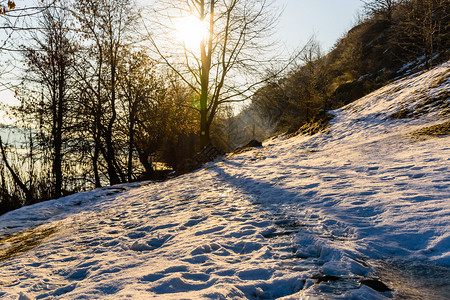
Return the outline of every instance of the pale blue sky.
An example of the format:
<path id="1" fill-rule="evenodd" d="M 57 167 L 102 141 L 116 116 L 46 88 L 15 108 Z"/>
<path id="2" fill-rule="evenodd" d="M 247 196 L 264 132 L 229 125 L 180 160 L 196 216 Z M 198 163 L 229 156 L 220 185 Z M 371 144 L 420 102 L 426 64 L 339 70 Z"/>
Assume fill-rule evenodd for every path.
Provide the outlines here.
<path id="1" fill-rule="evenodd" d="M 351 26 L 355 23 L 357 12 L 361 10 L 362 4 L 361 0 L 277 0 L 281 6 L 285 7 L 283 14 L 280 20 L 277 36 L 280 41 L 284 43 L 290 48 L 294 48 L 303 45 L 313 33 L 325 51 L 329 50 L 340 36 L 351 28 Z"/>

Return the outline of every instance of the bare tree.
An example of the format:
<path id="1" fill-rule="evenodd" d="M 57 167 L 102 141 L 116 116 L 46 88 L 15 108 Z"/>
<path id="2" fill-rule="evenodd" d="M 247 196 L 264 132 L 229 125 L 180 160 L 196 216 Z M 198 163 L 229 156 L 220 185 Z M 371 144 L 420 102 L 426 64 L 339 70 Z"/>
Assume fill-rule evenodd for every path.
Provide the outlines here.
<path id="1" fill-rule="evenodd" d="M 276 80 L 272 80 L 254 94 L 252 98 L 252 108 L 259 113 L 264 121 L 273 126 L 264 126 L 267 128 L 275 127 L 279 131 L 285 131 L 292 132 L 297 130 L 299 126 L 311 120 L 321 112 L 331 109 L 329 101 L 329 97 L 333 91 L 330 88 L 331 69 L 326 67 L 327 57 L 322 55 L 319 43 L 312 37 L 299 53 L 298 57 L 300 66 L 293 70 L 281 79 Z"/>
<path id="2" fill-rule="evenodd" d="M 0 43 L 0 50 L 5 51 L 20 51 L 14 45 L 13 43 L 9 43 L 12 38 L 14 32 L 20 32 L 38 29 L 39 26 L 23 23 L 31 18 L 41 14 L 53 6 L 56 0 L 41 0 L 39 4 L 33 5 L 25 5 L 19 1 L 19 6 L 16 6 L 16 1 L 10 0 L 0 0 L 0 18 L 3 22 L 0 26 L 0 30 L 2 30 L 3 35 L 2 40 Z"/>
<path id="3" fill-rule="evenodd" d="M 27 187 L 25 183 L 22 181 L 17 173 L 12 167 L 9 162 L 7 157 L 5 148 L 4 147 L 2 141 L 0 137 L 0 150 L 2 159 L 4 164 L 9 171 L 12 177 L 14 182 L 22 191 L 25 195 L 25 205 L 31 204 L 35 201 L 34 200 L 31 188 L 31 184 L 30 183 L 30 187 Z M 3 192 L 7 189 L 3 188 Z"/>
<path id="4" fill-rule="evenodd" d="M 450 16 L 448 12 L 450 9 L 450 2 L 447 0 L 410 0 L 401 2 L 399 6 L 399 15 L 395 29 L 395 35 L 396 43 L 404 52 L 404 59 L 415 59 L 420 56 L 424 55 L 427 68 L 430 69 L 433 65 L 436 53 L 448 53 L 449 45 L 449 32 Z"/>
<path id="5" fill-rule="evenodd" d="M 395 6 L 399 1 L 400 0 L 360 0 L 363 2 L 363 6 L 366 12 L 371 15 L 381 15 L 385 16 L 388 20 L 392 20 L 392 14 L 394 10 Z"/>
<path id="6" fill-rule="evenodd" d="M 19 48 L 22 44 L 24 34 L 39 29 L 38 25 L 33 23 L 33 20 L 51 7 L 56 0 L 43 0 L 35 4 L 29 3 L 22 3 L 25 1 L 0 0 L 0 92 L 8 90 L 12 93 L 17 86 L 19 81 L 17 71 L 21 65 L 17 63 L 20 59 L 18 57 L 23 50 Z"/>
<path id="7" fill-rule="evenodd" d="M 196 134 L 198 131 L 198 123 L 195 111 L 191 109 L 191 90 L 171 72 L 165 72 L 152 79 L 149 73 L 144 78 L 151 79 L 150 84 L 145 86 L 145 97 L 139 104 L 136 117 L 135 148 L 138 154 L 140 162 L 145 169 L 144 176 L 151 177 L 154 175 L 154 170 L 155 162 L 163 162 L 174 169 L 183 168 L 183 164 L 186 159 L 193 157 L 198 149 L 198 139 Z"/>
<path id="8" fill-rule="evenodd" d="M 158 136 L 163 132 L 163 128 L 144 128 L 140 127 L 145 123 L 145 120 L 151 120 L 155 121 L 157 115 L 148 108 L 159 107 L 163 99 L 167 97 L 165 84 L 162 77 L 157 72 L 154 61 L 143 51 L 137 51 L 135 52 L 127 52 L 124 59 L 125 61 L 121 66 L 121 70 L 119 73 L 119 88 L 121 111 L 121 132 L 123 135 L 122 141 L 128 141 L 125 147 L 128 152 L 127 163 L 127 179 L 129 182 L 133 180 L 133 162 L 134 154 L 137 152 L 146 174 L 150 176 L 152 172 L 151 164 L 148 163 L 148 158 L 154 151 L 149 151 L 146 156 L 141 146 L 144 146 L 142 136 Z M 156 149 L 158 146 L 158 142 L 153 145 L 146 145 Z M 162 115 L 165 113 L 158 110 L 156 112 Z"/>
<path id="9" fill-rule="evenodd" d="M 45 11 L 42 18 L 38 23 L 41 29 L 32 35 L 32 44 L 24 48 L 23 53 L 28 69 L 24 79 L 27 85 L 22 86 L 24 90 L 28 88 L 32 91 L 20 98 L 22 103 L 21 109 L 29 113 L 29 122 L 41 130 L 40 141 L 42 147 L 51 149 L 52 171 L 54 181 L 53 198 L 62 197 L 63 179 L 64 141 L 68 126 L 67 115 L 70 110 L 71 85 L 74 49 L 69 30 L 66 24 L 69 15 L 63 10 L 56 8 L 52 8 Z"/>
<path id="10" fill-rule="evenodd" d="M 94 95 L 97 102 L 93 109 L 94 117 L 93 131 L 95 144 L 94 157 L 94 168 L 96 168 L 100 153 L 102 153 L 107 164 L 107 172 L 111 184 L 116 184 L 125 181 L 125 175 L 117 160 L 113 137 L 113 132 L 117 119 L 117 95 L 119 66 L 122 59 L 121 55 L 131 42 L 127 39 L 132 34 L 137 15 L 133 8 L 133 3 L 125 0 L 99 0 L 95 1 L 83 0 L 75 3 L 74 12 L 81 26 L 84 37 L 90 41 L 90 52 L 94 59 L 92 74 L 95 79 L 91 81 L 88 77 L 83 76 L 84 83 L 88 86 L 89 92 Z M 95 171 L 96 175 L 96 185 L 98 185 L 98 171 Z M 101 143 L 102 137 L 105 147 Z"/>
<path id="11" fill-rule="evenodd" d="M 155 4 L 159 12 L 160 28 L 162 32 L 153 32 L 155 36 L 164 35 L 166 39 L 171 34 L 170 45 L 164 48 L 153 36 L 149 35 L 153 48 L 167 65 L 171 68 L 190 86 L 197 98 L 197 109 L 200 115 L 200 145 L 205 148 L 210 142 L 210 128 L 219 107 L 226 103 L 240 101 L 249 97 L 251 91 L 257 87 L 259 82 L 255 78 L 259 75 L 256 71 L 267 62 L 267 55 L 264 51 L 270 47 L 269 38 L 276 20 L 276 15 L 273 9 L 273 0 L 185 0 L 181 1 L 163 0 Z M 183 24 L 183 18 L 194 18 L 200 25 L 192 28 L 200 37 L 199 45 L 195 47 L 189 47 L 189 41 L 177 40 L 177 23 Z"/>

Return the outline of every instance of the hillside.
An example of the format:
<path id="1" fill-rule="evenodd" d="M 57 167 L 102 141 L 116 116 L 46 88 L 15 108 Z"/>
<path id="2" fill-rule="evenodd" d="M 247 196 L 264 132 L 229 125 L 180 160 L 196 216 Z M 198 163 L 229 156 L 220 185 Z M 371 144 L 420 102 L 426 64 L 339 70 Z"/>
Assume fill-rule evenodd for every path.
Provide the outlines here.
<path id="1" fill-rule="evenodd" d="M 5 299 L 150 299 L 387 299 L 396 296 L 420 299 L 445 299 L 450 293 L 447 279 L 450 274 L 450 146 L 449 125 L 450 61 L 427 72 L 399 80 L 340 109 L 331 112 L 334 116 L 327 131 L 311 136 L 278 136 L 263 143 L 263 147 L 221 159 L 194 172 L 160 183 L 147 182 L 103 188 L 25 207 L 0 216 L 0 298 Z"/>
<path id="2" fill-rule="evenodd" d="M 358 20 L 354 27 L 337 40 L 333 48 L 327 53 L 323 53 L 319 43 L 312 39 L 297 53 L 298 62 L 289 71 L 278 78 L 270 80 L 253 95 L 248 109 L 255 115 L 252 119 L 260 121 L 249 120 L 247 112 L 226 123 L 230 127 L 239 120 L 243 123 L 253 124 L 253 130 L 241 131 L 231 141 L 244 140 L 244 144 L 251 139 L 262 139 L 268 136 L 263 133 L 279 132 L 295 132 L 300 127 L 320 117 L 328 110 L 340 108 L 398 79 L 426 69 L 427 70 L 450 59 L 450 13 L 450 1 L 409 0 L 403 1 L 379 0 L 377 1 L 362 1 L 366 14 Z"/>

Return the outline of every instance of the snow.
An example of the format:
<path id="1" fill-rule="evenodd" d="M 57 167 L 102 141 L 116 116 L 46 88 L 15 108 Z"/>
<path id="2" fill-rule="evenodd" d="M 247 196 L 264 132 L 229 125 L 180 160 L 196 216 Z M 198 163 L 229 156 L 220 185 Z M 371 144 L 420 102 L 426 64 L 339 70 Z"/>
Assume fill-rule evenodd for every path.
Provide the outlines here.
<path id="1" fill-rule="evenodd" d="M 388 116 L 406 108 L 413 110 L 426 95 L 433 97 L 449 89 L 450 61 L 428 72 L 397 81 L 343 108 L 332 112 L 335 116 L 328 132 L 312 136 L 276 137 L 263 143 L 264 147 L 208 163 L 201 170 L 159 183 L 146 182 L 103 188 L 22 208 L 0 216 L 0 236 L 5 236 L 0 245 L 0 255 L 17 242 L 6 234 L 40 232 L 53 227 L 54 232 L 40 241 L 40 245 L 0 262 L 0 298 L 5 299 L 257 299 L 388 299 L 402 292 L 401 270 L 407 272 L 408 266 L 421 266 L 422 270 L 435 270 L 444 281 L 450 270 L 450 202 L 449 184 L 450 136 L 414 138 L 410 133 L 417 129 L 449 121 L 432 108 L 422 115 L 406 119 L 393 119 Z M 444 282 L 438 289 L 431 283 L 416 292 L 426 298 L 445 299 L 449 294 L 448 283 Z M 394 291 L 380 292 L 360 283 L 361 279 L 380 278 Z"/>

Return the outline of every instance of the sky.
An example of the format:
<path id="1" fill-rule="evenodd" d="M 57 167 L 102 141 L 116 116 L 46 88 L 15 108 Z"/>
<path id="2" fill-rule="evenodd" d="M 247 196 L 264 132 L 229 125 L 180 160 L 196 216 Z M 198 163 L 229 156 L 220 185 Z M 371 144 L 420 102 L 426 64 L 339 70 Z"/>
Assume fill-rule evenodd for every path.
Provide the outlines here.
<path id="1" fill-rule="evenodd" d="M 299 47 L 306 42 L 313 34 L 321 44 L 323 51 L 328 51 L 341 36 L 352 27 L 355 22 L 358 11 L 361 11 L 362 5 L 362 0 L 277 0 L 280 6 L 284 7 L 279 24 L 279 28 L 276 34 L 276 38 L 286 45 L 288 49 Z"/>
<path id="2" fill-rule="evenodd" d="M 324 52 L 328 52 L 337 40 L 341 36 L 352 27 L 356 19 L 357 12 L 361 10 L 362 3 L 361 0 L 275 0 L 276 5 L 283 9 L 274 38 L 284 46 L 287 51 L 293 52 L 295 49 L 300 48 L 314 35 L 316 39 L 320 44 Z M 0 102 L 13 102 L 13 93 L 6 91 L 0 91 Z M 0 110 L 0 123 L 4 123 L 8 121 L 2 117 L 2 113 Z M 150 0 L 140 0 L 144 4 Z"/>

